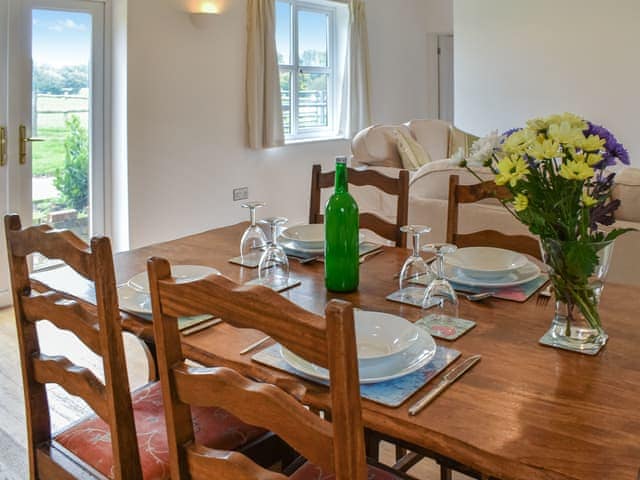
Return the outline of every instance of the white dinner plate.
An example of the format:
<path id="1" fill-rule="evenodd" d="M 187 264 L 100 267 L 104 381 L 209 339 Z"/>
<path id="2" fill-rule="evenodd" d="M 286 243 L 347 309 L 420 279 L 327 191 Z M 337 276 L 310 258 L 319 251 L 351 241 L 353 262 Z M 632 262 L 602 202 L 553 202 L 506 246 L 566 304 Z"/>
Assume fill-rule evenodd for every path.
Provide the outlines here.
<path id="1" fill-rule="evenodd" d="M 136 314 L 152 314 L 150 294 L 139 291 L 132 288 L 127 284 L 118 286 L 117 290 L 119 305 L 120 309 Z"/>
<path id="2" fill-rule="evenodd" d="M 538 266 L 532 262 L 528 261 L 526 265 L 514 271 L 502 276 L 496 278 L 484 279 L 475 278 L 466 274 L 458 268 L 451 265 L 445 264 L 444 269 L 444 275 L 447 280 L 462 285 L 477 287 L 491 287 L 500 288 L 514 286 L 526 283 L 538 277 L 541 272 Z"/>
<path id="3" fill-rule="evenodd" d="M 444 260 L 446 264 L 456 267 L 467 276 L 479 279 L 494 279 L 502 277 L 523 267 L 528 263 L 528 259 L 523 254 L 505 249 L 490 247 L 465 247 L 445 256 Z"/>
<path id="4" fill-rule="evenodd" d="M 436 345 L 430 334 L 422 329 L 415 327 L 418 332 L 418 338 L 406 349 L 390 356 L 373 360 L 359 359 L 359 375 L 361 384 L 377 383 L 398 378 L 411 373 L 426 365 L 434 357 L 436 350 Z M 281 346 L 281 355 L 286 362 L 301 373 L 310 377 L 323 380 L 329 380 L 329 371 L 303 359 Z M 363 339 L 361 337 L 357 342 L 362 343 Z"/>
<path id="5" fill-rule="evenodd" d="M 177 283 L 197 280 L 213 274 L 219 274 L 219 271 L 211 267 L 200 265 L 172 265 L 171 270 L 172 276 L 176 279 Z M 146 271 L 135 275 L 126 284 L 133 290 L 143 293 L 150 293 L 148 275 Z"/>

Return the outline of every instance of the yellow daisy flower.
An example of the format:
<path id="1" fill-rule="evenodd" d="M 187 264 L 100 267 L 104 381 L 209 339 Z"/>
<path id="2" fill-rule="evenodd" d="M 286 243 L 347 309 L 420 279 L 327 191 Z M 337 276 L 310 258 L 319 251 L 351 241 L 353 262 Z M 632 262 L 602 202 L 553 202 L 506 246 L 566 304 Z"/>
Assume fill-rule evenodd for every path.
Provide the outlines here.
<path id="1" fill-rule="evenodd" d="M 588 208 L 596 204 L 597 200 L 589 195 L 588 196 L 587 192 L 583 192 L 581 198 L 581 200 L 584 206 Z"/>
<path id="2" fill-rule="evenodd" d="M 520 193 L 516 195 L 516 196 L 513 203 L 514 204 L 514 208 L 516 212 L 520 212 L 525 210 L 529 207 L 528 206 L 529 201 L 527 196 L 523 194 Z"/>
<path id="3" fill-rule="evenodd" d="M 549 125 L 549 122 L 545 119 L 540 118 L 536 118 L 526 122 L 527 128 L 537 132 L 542 131 L 547 129 Z"/>
<path id="4" fill-rule="evenodd" d="M 511 187 L 515 187 L 520 179 L 529 174 L 530 172 L 527 164 L 523 158 L 517 155 L 513 155 L 509 156 L 506 156 L 500 160 L 496 166 L 499 173 L 496 175 L 495 182 L 498 185 L 504 185 L 509 183 Z"/>
<path id="5" fill-rule="evenodd" d="M 594 172 L 593 168 L 589 166 L 586 162 L 582 161 L 578 161 L 572 160 L 561 166 L 559 174 L 562 177 L 569 180 L 585 180 L 589 178 L 594 176 Z"/>
<path id="6" fill-rule="evenodd" d="M 560 124 L 566 121 L 573 128 L 578 129 L 582 131 L 586 129 L 588 126 L 586 121 L 580 117 L 572 113 L 565 112 L 564 114 L 560 114 L 552 115 L 545 120 L 550 124 Z"/>
<path id="7" fill-rule="evenodd" d="M 558 142 L 563 144 L 575 147 L 581 145 L 585 138 L 581 129 L 573 127 L 568 121 L 562 121 L 564 122 L 551 124 L 548 131 L 549 137 Z"/>
<path id="8" fill-rule="evenodd" d="M 543 160 L 546 158 L 554 158 L 558 156 L 560 145 L 557 141 L 552 140 L 548 139 L 544 140 L 538 139 L 538 140 L 530 144 L 528 152 L 529 154 L 538 160 Z"/>
<path id="9" fill-rule="evenodd" d="M 520 155 L 524 154 L 529 145 L 536 139 L 536 132 L 527 128 L 520 130 L 513 133 L 505 140 L 502 146 L 502 150 L 508 155 L 514 154 L 515 155 Z"/>
<path id="10" fill-rule="evenodd" d="M 597 152 L 601 150 L 604 146 L 606 142 L 605 140 L 596 135 L 590 135 L 589 137 L 584 139 L 578 147 L 582 148 L 585 152 Z"/>

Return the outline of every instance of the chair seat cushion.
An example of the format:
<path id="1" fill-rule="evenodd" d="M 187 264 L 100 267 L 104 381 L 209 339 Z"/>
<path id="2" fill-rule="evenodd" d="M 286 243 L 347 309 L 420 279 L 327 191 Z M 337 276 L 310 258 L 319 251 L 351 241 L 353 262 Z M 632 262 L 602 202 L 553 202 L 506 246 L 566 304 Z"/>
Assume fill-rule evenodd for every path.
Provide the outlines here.
<path id="1" fill-rule="evenodd" d="M 133 405 L 138 443 L 144 480 L 163 480 L 169 478 L 169 454 L 161 390 L 159 382 L 154 382 L 136 391 L 133 395 Z M 55 440 L 82 460 L 104 475 L 113 478 L 113 459 L 109 426 L 97 416 L 91 416 L 74 425 L 57 436 Z M 266 433 L 263 429 L 245 424 L 224 410 L 217 408 L 191 407 L 196 441 L 208 447 L 226 450 L 233 450 Z"/>
<path id="2" fill-rule="evenodd" d="M 319 467 L 309 462 L 306 462 L 289 477 L 289 480 L 331 480 L 335 479 L 335 475 L 330 473 L 326 473 Z M 373 466 L 369 466 L 367 480 L 399 480 L 399 478 L 391 473 Z"/>

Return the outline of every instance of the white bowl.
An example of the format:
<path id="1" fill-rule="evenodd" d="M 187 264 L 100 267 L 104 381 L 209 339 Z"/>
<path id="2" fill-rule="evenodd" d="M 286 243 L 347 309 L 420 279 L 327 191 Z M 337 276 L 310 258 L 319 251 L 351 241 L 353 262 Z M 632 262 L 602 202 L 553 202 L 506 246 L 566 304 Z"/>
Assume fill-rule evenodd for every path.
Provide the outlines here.
<path id="1" fill-rule="evenodd" d="M 286 229 L 281 233 L 281 237 L 286 241 L 293 242 L 307 249 L 320 249 L 324 248 L 324 224 L 309 224 L 303 225 L 293 226 Z"/>
<path id="2" fill-rule="evenodd" d="M 528 259 L 522 254 L 509 250 L 491 247 L 469 247 L 459 249 L 452 253 L 445 256 L 445 263 L 459 269 L 463 274 L 473 278 L 484 279 L 501 277 L 510 273 L 524 266 L 528 263 Z"/>
<path id="3" fill-rule="evenodd" d="M 381 312 L 367 311 L 356 309 L 354 315 L 358 356 L 359 361 L 377 360 L 395 355 L 402 352 L 412 346 L 420 337 L 420 330 L 410 322 L 401 317 Z"/>

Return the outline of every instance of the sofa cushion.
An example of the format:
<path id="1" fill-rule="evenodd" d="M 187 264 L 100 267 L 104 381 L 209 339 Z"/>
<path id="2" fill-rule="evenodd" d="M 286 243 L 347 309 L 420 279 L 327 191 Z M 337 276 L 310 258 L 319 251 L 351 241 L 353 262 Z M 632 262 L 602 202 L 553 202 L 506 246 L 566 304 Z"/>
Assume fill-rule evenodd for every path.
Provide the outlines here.
<path id="1" fill-rule="evenodd" d="M 460 185 L 466 185 L 478 183 L 478 179 L 465 169 L 457 166 L 448 159 L 439 160 L 426 164 L 414 173 L 410 181 L 410 196 L 415 197 L 448 200 L 449 184 L 449 176 L 454 175 L 460 176 Z M 494 176 L 488 168 L 475 169 L 483 180 L 492 180 Z M 489 199 L 489 203 L 496 203 L 496 200 Z"/>
<path id="2" fill-rule="evenodd" d="M 394 133 L 396 129 L 410 136 L 409 130 L 405 126 L 397 125 L 373 125 L 362 130 L 356 134 L 352 141 L 352 151 L 354 158 L 354 165 L 356 164 L 402 168 L 402 164 L 397 150 Z"/>
<path id="3" fill-rule="evenodd" d="M 615 213 L 615 219 L 634 222 L 640 222 L 640 169 L 630 167 L 622 170 L 616 175 L 614 187 L 612 193 L 613 198 L 621 200 L 621 205 Z"/>
<path id="4" fill-rule="evenodd" d="M 395 133 L 396 144 L 403 168 L 410 170 L 416 170 L 422 166 L 430 162 L 431 158 L 422 146 L 414 139 L 410 136 L 405 134 L 400 130 L 396 130 Z"/>
<path id="5" fill-rule="evenodd" d="M 423 119 L 419 120 L 411 120 L 406 124 L 413 136 L 422 147 L 428 152 L 432 159 L 438 159 L 449 158 L 449 145 L 450 125 L 447 121 L 428 119 L 430 120 Z"/>

